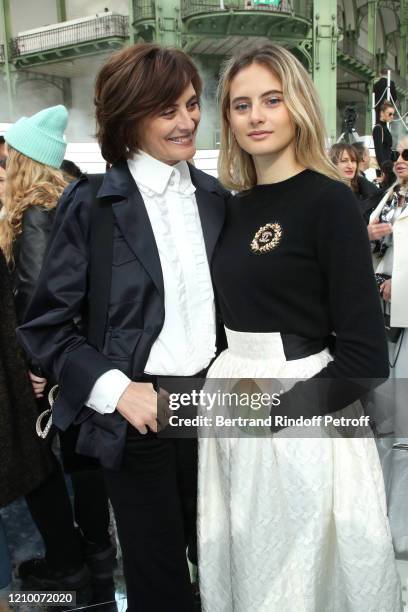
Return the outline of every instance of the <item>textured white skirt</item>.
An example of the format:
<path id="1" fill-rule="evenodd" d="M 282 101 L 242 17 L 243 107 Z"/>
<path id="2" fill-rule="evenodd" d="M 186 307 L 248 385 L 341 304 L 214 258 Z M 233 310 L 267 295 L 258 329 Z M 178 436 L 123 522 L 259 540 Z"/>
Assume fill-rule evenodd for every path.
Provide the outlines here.
<path id="1" fill-rule="evenodd" d="M 285 429 L 272 437 L 223 437 L 216 433 L 199 439 L 199 490 L 198 505 L 199 573 L 203 612 L 401 612 L 401 594 L 387 516 L 383 479 L 375 442 L 371 437 L 357 438 L 330 437 L 327 430 L 321 429 L 321 437 L 287 437 L 297 431 Z M 310 378 L 332 359 L 328 351 L 293 361 L 286 361 L 280 333 L 246 333 L 227 330 L 228 349 L 219 356 L 210 369 L 205 386 L 207 393 L 220 388 L 218 379 L 223 379 L 223 392 L 233 389 L 237 379 Z"/>

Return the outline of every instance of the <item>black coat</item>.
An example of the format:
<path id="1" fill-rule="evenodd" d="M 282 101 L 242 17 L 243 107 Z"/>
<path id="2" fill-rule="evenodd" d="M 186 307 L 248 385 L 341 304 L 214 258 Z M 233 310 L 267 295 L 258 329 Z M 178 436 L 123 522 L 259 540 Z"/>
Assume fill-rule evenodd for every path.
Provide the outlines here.
<path id="1" fill-rule="evenodd" d="M 388 128 L 387 123 L 382 121 L 378 121 L 378 123 L 374 126 L 372 134 L 377 162 L 380 167 L 383 162 L 391 159 L 393 142 L 391 133 Z"/>
<path id="2" fill-rule="evenodd" d="M 101 415 L 84 406 L 95 383 L 100 376 L 113 368 L 119 369 L 136 381 L 142 376 L 152 346 L 159 335 L 164 322 L 164 287 L 158 250 L 143 199 L 130 173 L 126 162 L 119 162 L 107 172 L 98 196 L 111 202 L 114 215 L 113 259 L 107 330 L 102 353 L 90 345 L 78 324 L 78 319 L 84 320 L 87 308 L 90 232 L 91 192 L 87 180 L 80 180 L 68 187 L 58 209 L 53 232 L 37 289 L 27 315 L 27 320 L 18 332 L 27 353 L 40 363 L 46 372 L 51 373 L 61 386 L 54 408 L 54 423 L 64 431 L 71 423 L 82 423 L 77 451 L 98 458 L 105 467 L 116 468 L 120 466 L 126 434 L 127 423 L 117 410 L 109 415 Z M 226 192 L 216 179 L 190 166 L 191 177 L 196 189 L 196 197 L 208 258 L 210 263 L 224 221 Z"/>
<path id="3" fill-rule="evenodd" d="M 45 447 L 45 443 L 35 435 L 35 422 L 38 413 L 36 403 L 28 377 L 26 364 L 18 346 L 15 331 L 17 325 L 9 274 L 3 255 L 0 250 L 0 507 L 5 506 L 16 498 L 27 493 L 37 487 L 52 470 L 49 451 Z"/>

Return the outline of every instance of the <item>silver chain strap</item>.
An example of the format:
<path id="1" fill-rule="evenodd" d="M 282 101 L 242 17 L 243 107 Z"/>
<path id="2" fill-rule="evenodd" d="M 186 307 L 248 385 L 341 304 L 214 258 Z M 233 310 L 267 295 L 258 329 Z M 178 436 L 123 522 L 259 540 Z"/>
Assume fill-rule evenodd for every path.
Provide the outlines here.
<path id="1" fill-rule="evenodd" d="M 39 438 L 45 439 L 50 431 L 52 424 L 52 410 L 55 399 L 58 389 L 58 385 L 54 385 L 50 390 L 48 394 L 48 400 L 50 408 L 42 412 L 38 417 L 36 421 L 36 432 Z M 48 416 L 48 420 L 43 430 L 42 428 L 42 423 L 43 419 Z"/>

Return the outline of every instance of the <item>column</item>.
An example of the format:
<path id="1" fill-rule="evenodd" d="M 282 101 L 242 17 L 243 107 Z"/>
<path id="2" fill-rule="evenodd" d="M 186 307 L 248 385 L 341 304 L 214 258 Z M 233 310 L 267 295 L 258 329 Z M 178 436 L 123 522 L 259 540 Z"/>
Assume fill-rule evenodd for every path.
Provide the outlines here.
<path id="1" fill-rule="evenodd" d="M 332 143 L 336 141 L 337 89 L 337 0 L 314 0 L 313 7 L 313 79 L 319 94 L 323 108 L 327 132 Z"/>
<path id="2" fill-rule="evenodd" d="M 156 42 L 162 45 L 167 46 L 181 47 L 181 4 L 180 0 L 155 0 L 156 38 Z"/>
<path id="3" fill-rule="evenodd" d="M 0 0 L 0 17 L 1 39 L 3 40 L 4 50 L 4 75 L 6 83 L 8 106 L 8 121 L 11 122 L 14 120 L 14 97 L 13 93 L 14 89 L 13 84 L 13 79 L 11 71 L 11 63 L 12 59 L 11 50 L 11 43 L 12 39 L 11 28 L 10 5 L 9 0 Z"/>

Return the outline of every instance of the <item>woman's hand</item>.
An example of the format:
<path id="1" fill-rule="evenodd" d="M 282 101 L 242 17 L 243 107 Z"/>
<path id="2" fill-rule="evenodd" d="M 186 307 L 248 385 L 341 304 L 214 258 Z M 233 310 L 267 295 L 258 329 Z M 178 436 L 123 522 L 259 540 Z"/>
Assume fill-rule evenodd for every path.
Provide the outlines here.
<path id="1" fill-rule="evenodd" d="M 38 399 L 44 397 L 44 390 L 47 383 L 47 379 L 36 375 L 29 371 L 29 375 L 35 396 Z"/>
<path id="2" fill-rule="evenodd" d="M 384 300 L 388 302 L 391 300 L 391 280 L 393 279 L 387 279 L 380 287 L 380 292 Z"/>
<path id="3" fill-rule="evenodd" d="M 388 223 L 380 223 L 378 218 L 374 220 L 374 221 L 367 226 L 369 241 L 375 241 L 380 239 L 387 235 L 392 234 L 392 225 Z"/>

